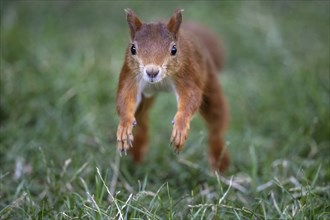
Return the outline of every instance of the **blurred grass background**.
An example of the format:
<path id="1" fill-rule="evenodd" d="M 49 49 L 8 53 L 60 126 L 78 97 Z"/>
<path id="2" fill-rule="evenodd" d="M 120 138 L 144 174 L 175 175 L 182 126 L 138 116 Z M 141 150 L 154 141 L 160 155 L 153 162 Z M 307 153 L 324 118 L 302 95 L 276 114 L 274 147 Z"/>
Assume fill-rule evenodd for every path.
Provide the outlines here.
<path id="1" fill-rule="evenodd" d="M 171 1 L 1 1 L 0 158 L 0 219 L 70 219 L 74 218 L 99 219 L 107 218 L 178 219 L 330 219 L 330 113 L 329 46 L 330 8 L 329 1 L 220 1 Z M 174 154 L 169 144 L 171 122 L 176 110 L 176 103 L 173 94 L 160 94 L 150 116 L 151 129 L 150 148 L 144 164 L 135 167 L 128 156 L 117 160 L 115 134 L 118 120 L 115 110 L 115 97 L 118 77 L 129 37 L 123 9 L 132 7 L 143 21 L 167 20 L 176 8 L 184 8 L 183 21 L 196 21 L 210 27 L 223 39 L 227 52 L 226 68 L 219 76 L 230 106 L 231 120 L 226 139 L 232 160 L 230 169 L 223 178 L 212 174 L 207 163 L 207 132 L 200 117 L 194 118 L 186 147 L 180 155 Z M 106 185 L 111 189 L 111 195 L 107 192 Z M 100 169 L 99 176 L 96 167 Z"/>

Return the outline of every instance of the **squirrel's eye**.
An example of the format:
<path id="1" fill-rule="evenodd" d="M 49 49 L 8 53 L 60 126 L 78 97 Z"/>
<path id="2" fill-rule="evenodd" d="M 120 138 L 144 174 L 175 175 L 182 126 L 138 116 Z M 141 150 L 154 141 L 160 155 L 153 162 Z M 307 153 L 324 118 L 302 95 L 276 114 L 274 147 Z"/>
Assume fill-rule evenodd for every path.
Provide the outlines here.
<path id="1" fill-rule="evenodd" d="M 132 55 L 136 55 L 136 48 L 134 44 L 132 44 L 130 51 L 131 49 L 131 53 Z"/>
<path id="2" fill-rule="evenodd" d="M 171 49 L 171 54 L 173 57 L 176 53 L 177 52 L 176 45 L 173 45 Z"/>

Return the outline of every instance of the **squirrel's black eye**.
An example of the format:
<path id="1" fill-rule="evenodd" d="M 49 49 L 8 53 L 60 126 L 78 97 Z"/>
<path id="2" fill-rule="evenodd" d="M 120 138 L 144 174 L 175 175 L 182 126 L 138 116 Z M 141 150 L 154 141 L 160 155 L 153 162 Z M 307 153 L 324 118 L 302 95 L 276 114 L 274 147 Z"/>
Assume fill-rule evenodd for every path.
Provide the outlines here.
<path id="1" fill-rule="evenodd" d="M 131 49 L 131 53 L 132 55 L 136 55 L 136 48 L 134 44 L 132 44 L 130 51 Z"/>
<path id="2" fill-rule="evenodd" d="M 176 45 L 173 45 L 171 49 L 171 55 L 174 56 L 176 54 L 177 50 Z"/>

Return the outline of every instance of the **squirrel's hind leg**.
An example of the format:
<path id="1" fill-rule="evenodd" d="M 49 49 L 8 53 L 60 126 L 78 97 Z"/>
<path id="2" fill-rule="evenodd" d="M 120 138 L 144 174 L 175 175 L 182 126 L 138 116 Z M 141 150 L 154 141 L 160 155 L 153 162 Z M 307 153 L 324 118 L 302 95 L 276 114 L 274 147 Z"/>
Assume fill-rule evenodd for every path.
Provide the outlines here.
<path id="1" fill-rule="evenodd" d="M 142 99 L 140 104 L 139 105 L 135 114 L 136 123 L 136 127 L 133 130 L 134 141 L 133 142 L 133 147 L 128 151 L 132 154 L 134 162 L 138 163 L 142 161 L 145 154 L 147 150 L 148 138 L 148 112 L 154 101 L 153 97 L 148 98 L 142 95 Z"/>
<path id="2" fill-rule="evenodd" d="M 200 108 L 200 112 L 202 116 L 205 120 L 207 124 L 209 132 L 209 162 L 213 169 L 223 172 L 228 168 L 229 164 L 229 156 L 223 140 L 223 134 L 226 128 L 228 118 L 228 114 L 227 105 L 216 76 L 209 74 L 210 79 L 208 81 L 207 88 L 204 92 L 202 104 Z"/>

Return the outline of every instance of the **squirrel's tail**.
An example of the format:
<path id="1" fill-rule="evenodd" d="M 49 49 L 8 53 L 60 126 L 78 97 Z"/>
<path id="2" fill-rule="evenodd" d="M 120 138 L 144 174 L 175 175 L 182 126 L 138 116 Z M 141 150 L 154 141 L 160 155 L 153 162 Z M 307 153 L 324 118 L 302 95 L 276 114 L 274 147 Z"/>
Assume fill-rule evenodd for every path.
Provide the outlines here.
<path id="1" fill-rule="evenodd" d="M 224 66 L 225 61 L 223 60 L 225 59 L 224 54 L 224 49 L 222 45 L 222 42 L 217 39 L 213 42 L 211 40 L 207 42 L 206 41 L 206 46 L 207 46 L 213 60 L 215 66 L 218 71 L 222 70 Z"/>
<path id="2" fill-rule="evenodd" d="M 211 56 L 214 63 L 214 65 L 219 72 L 224 67 L 225 59 L 225 51 L 222 43 L 219 38 L 215 33 L 203 26 L 195 23 L 184 23 L 183 26 L 187 29 L 188 29 L 195 34 L 193 35 L 196 36 L 200 42 L 204 45 L 209 52 Z"/>
<path id="3" fill-rule="evenodd" d="M 208 49 L 211 54 L 212 57 L 216 68 L 219 71 L 223 69 L 224 68 L 225 60 L 225 54 L 222 42 L 217 39 L 216 40 L 216 41 L 210 44 L 208 44 Z"/>

